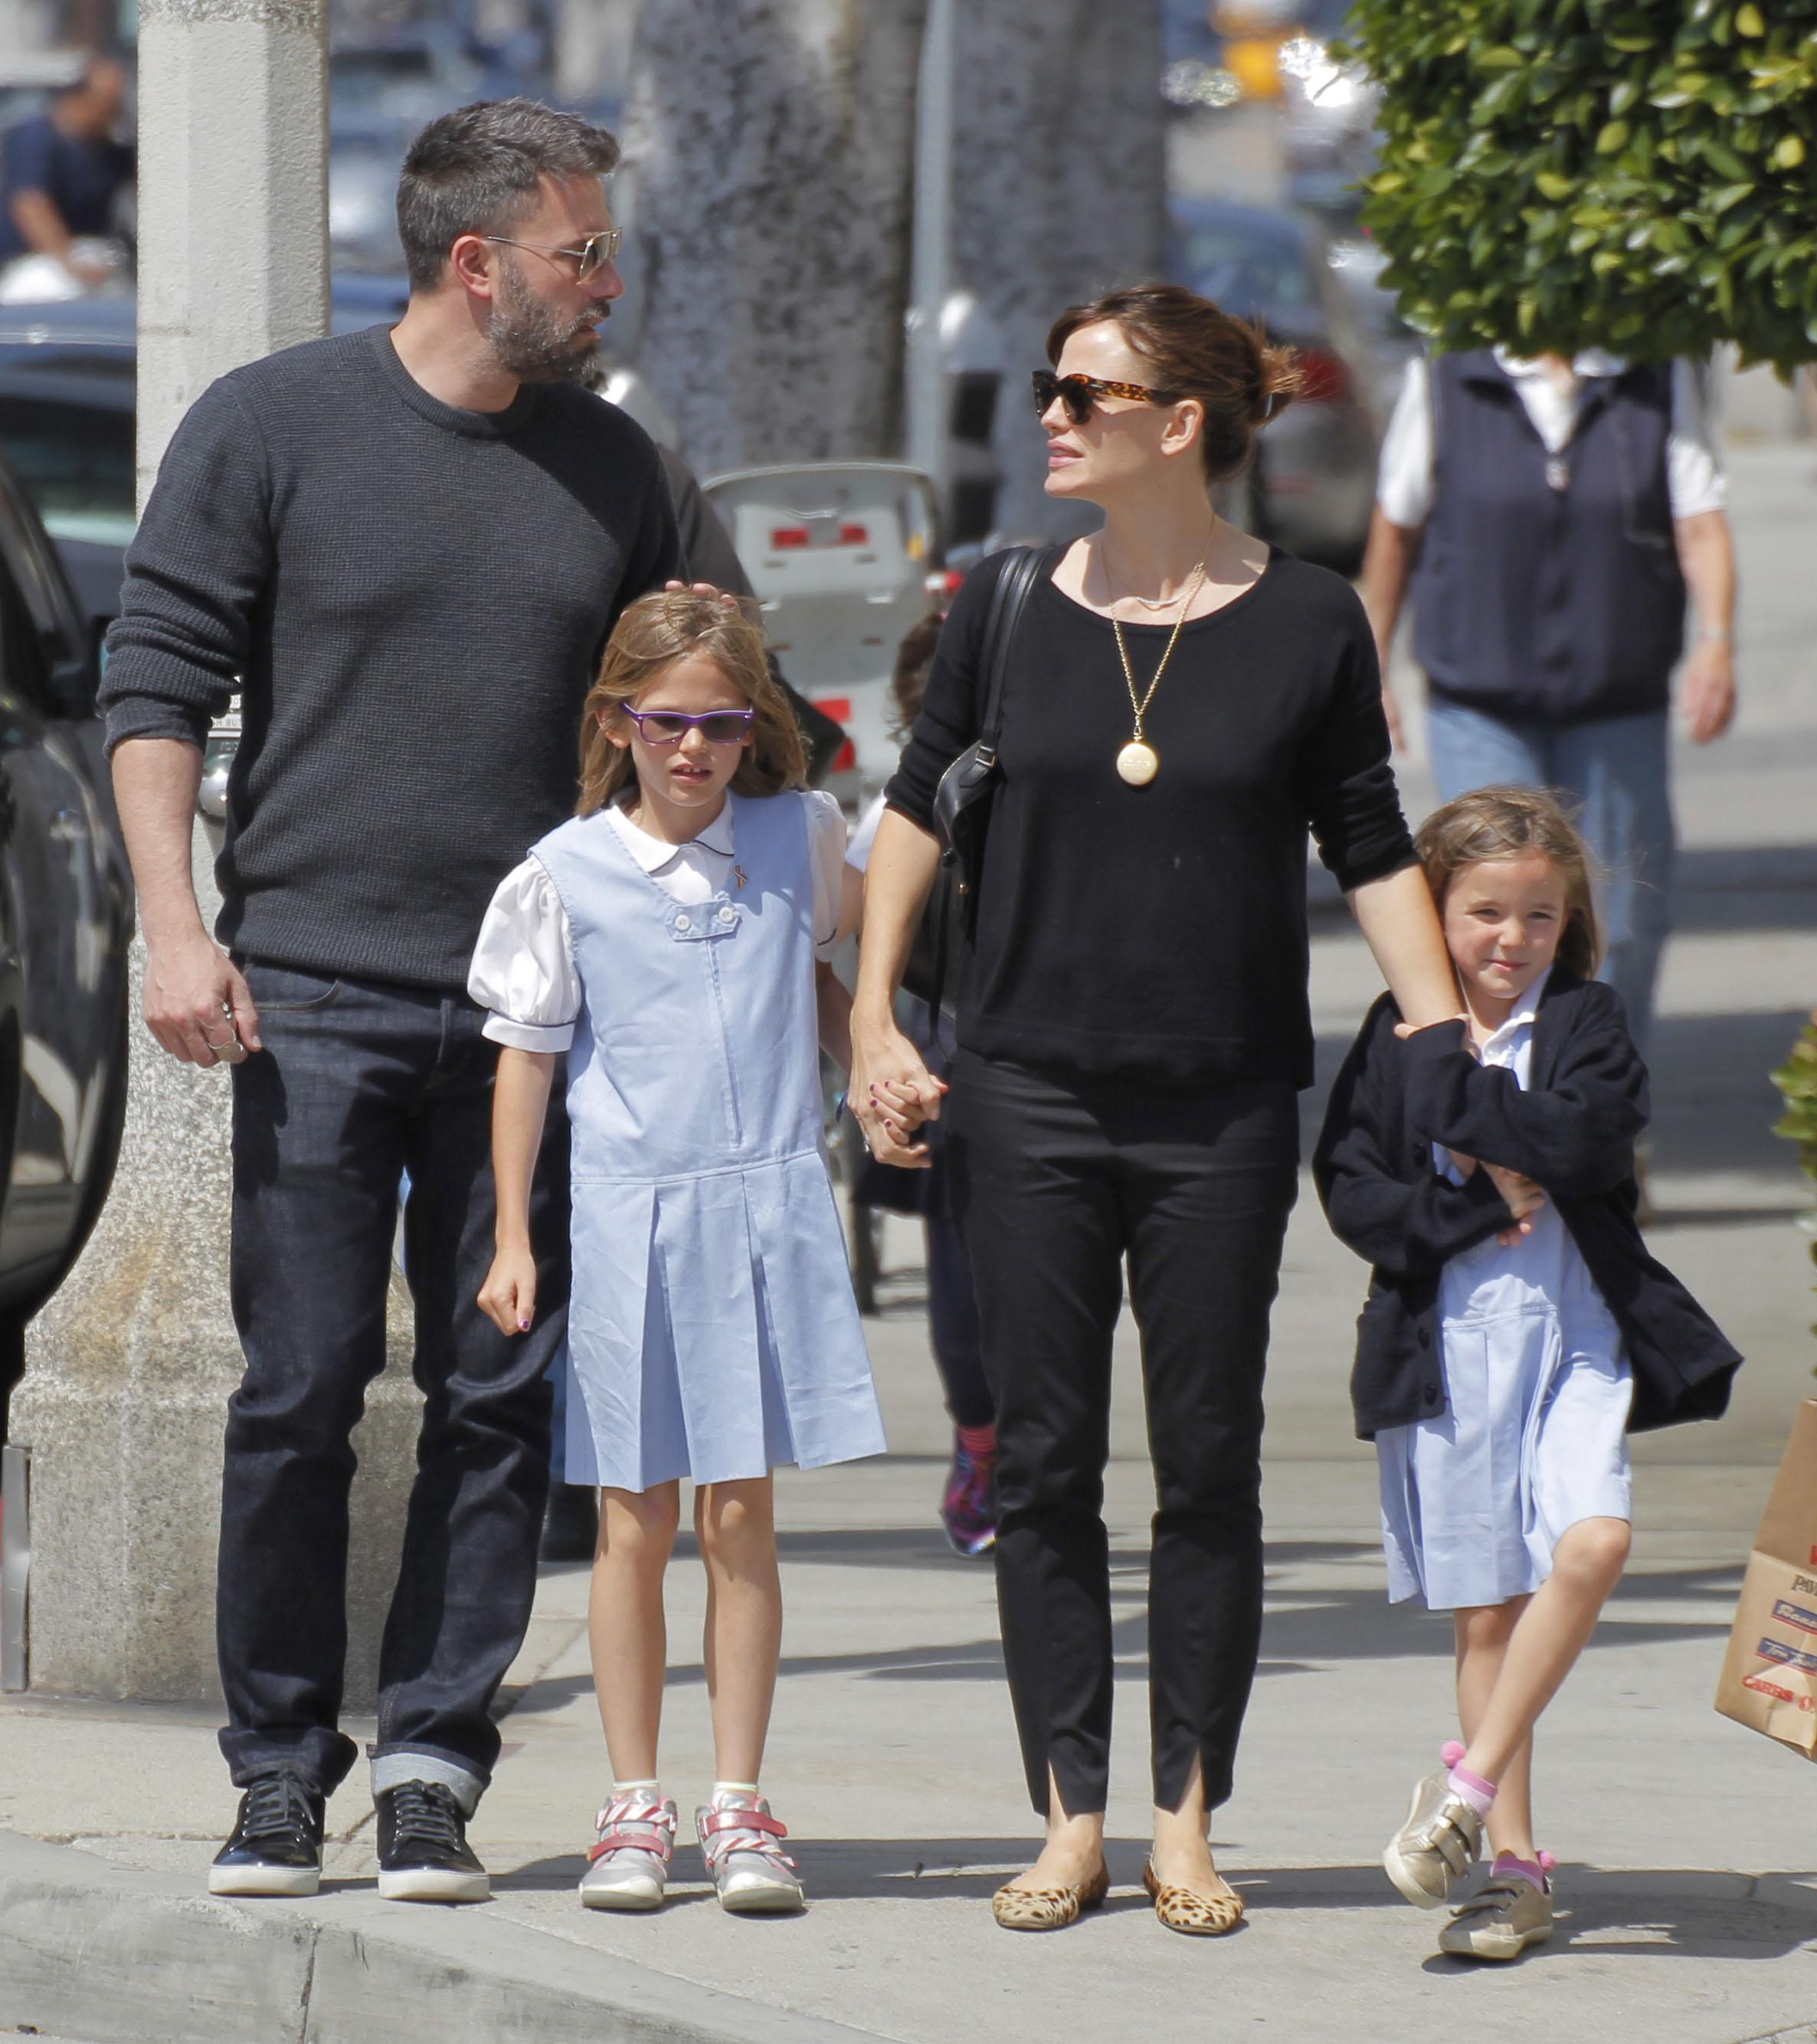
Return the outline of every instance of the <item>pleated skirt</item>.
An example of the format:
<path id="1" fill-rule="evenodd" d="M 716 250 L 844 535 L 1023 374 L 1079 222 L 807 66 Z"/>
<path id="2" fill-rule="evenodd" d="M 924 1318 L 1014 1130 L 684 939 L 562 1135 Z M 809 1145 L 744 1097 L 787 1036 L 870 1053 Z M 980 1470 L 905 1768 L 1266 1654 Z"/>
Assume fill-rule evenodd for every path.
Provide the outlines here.
<path id="1" fill-rule="evenodd" d="M 569 1320 L 567 1480 L 639 1492 L 679 1477 L 704 1483 L 751 1479 L 785 1464 L 813 1468 L 884 1452 L 885 1442 L 848 1269 L 844 1239 L 823 1157 L 817 1151 L 669 1181 L 577 1180 L 573 1189 L 573 1293 Z"/>
<path id="2" fill-rule="evenodd" d="M 1633 1389 L 1628 1365 L 1619 1354 L 1569 1352 L 1557 1312 L 1538 1304 L 1520 1310 L 1444 1322 L 1442 1339 L 1448 1409 L 1439 1416 L 1377 1434 L 1382 1524 L 1391 1602 L 1421 1596 L 1431 1609 L 1494 1605 L 1535 1590 L 1550 1573 L 1557 1542 L 1570 1526 L 1587 1517 L 1630 1518 L 1631 1481 L 1626 1430 Z"/>

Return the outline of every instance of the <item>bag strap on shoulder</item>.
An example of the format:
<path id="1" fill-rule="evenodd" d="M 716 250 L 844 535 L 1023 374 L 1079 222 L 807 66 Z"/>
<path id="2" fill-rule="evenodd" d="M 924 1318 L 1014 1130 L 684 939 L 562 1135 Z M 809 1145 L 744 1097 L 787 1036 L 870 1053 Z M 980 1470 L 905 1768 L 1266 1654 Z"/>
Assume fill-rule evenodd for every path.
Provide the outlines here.
<path id="1" fill-rule="evenodd" d="M 1025 546 L 1008 550 L 994 584 L 981 648 L 985 687 L 985 705 L 978 743 L 978 757 L 985 766 L 993 766 L 1001 726 L 1004 684 L 1009 649 L 1017 622 L 1036 582 L 1053 567 L 1063 549 L 1058 547 Z"/>

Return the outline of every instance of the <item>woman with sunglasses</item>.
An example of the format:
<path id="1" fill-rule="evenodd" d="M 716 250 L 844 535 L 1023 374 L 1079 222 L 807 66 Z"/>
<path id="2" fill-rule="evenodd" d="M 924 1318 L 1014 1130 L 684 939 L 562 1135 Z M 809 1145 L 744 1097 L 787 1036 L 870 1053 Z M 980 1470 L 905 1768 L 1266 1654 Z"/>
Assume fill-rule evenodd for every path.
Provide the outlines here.
<path id="1" fill-rule="evenodd" d="M 1298 1170 L 1297 1090 L 1312 1082 L 1304 866 L 1309 827 L 1409 1020 L 1431 1024 L 1458 1012 L 1453 977 L 1397 801 L 1369 624 L 1346 582 L 1270 548 L 1216 516 L 1211 493 L 1249 462 L 1257 429 L 1295 390 L 1293 358 L 1202 298 L 1155 284 L 1071 309 L 1056 322 L 1035 391 L 1047 437 L 1048 494 L 1103 509 L 1103 527 L 1043 567 L 1008 647 L 996 779 L 960 992 L 947 1133 L 955 1201 L 975 1275 L 986 1369 L 997 1404 L 997 1576 L 1006 1662 L 1032 1801 L 1047 1823 L 1039 1858 L 993 1901 L 1005 1928 L 1056 1929 L 1102 1899 L 1113 1652 L 1102 1481 L 1107 1453 L 1112 1342 L 1127 1276 L 1141 1348 L 1157 1492 L 1148 1600 L 1154 1841 L 1145 1882 L 1169 1928 L 1212 1935 L 1235 1927 L 1243 1904 L 1212 1867 L 1208 1815 L 1231 1794 L 1235 1752 L 1258 1654 L 1263 1585 L 1259 1465 L 1267 1326 Z M 932 802 L 941 774 L 980 733 L 982 637 L 995 576 L 987 563 L 959 591 L 870 859 L 851 1089 L 875 1155 L 914 1162 L 893 1104 L 912 1093 L 932 1113 L 943 1089 L 893 1024 L 889 1001 L 939 860 Z"/>
<path id="2" fill-rule="evenodd" d="M 680 1479 L 695 1485 L 694 1524 L 709 1584 L 705 1656 L 717 1775 L 694 1827 L 722 1907 L 743 1915 L 798 1911 L 802 1890 L 758 1781 L 778 1669 L 782 1617 L 771 1487 L 777 1464 L 814 1467 L 881 1452 L 885 1443 L 823 1151 L 819 1048 L 846 1063 L 847 999 L 825 959 L 839 939 L 845 828 L 832 797 L 803 791 L 804 747 L 755 625 L 709 589 L 647 595 L 622 613 L 583 713 L 580 809 L 501 885 L 482 930 L 468 984 L 501 1049 L 493 1113 L 497 1250 L 478 1301 L 505 1334 L 528 1331 L 536 1312 L 536 1267 L 528 1245 L 528 1189 L 556 1062 L 567 1051 L 574 1196 L 567 1480 L 603 1489 L 589 1616 L 596 1688 L 613 1774 L 579 1896 L 588 1908 L 643 1912 L 662 1905 L 678 1817 L 658 1778 L 658 1734 L 666 1665 L 663 1581 L 678 1523 Z"/>

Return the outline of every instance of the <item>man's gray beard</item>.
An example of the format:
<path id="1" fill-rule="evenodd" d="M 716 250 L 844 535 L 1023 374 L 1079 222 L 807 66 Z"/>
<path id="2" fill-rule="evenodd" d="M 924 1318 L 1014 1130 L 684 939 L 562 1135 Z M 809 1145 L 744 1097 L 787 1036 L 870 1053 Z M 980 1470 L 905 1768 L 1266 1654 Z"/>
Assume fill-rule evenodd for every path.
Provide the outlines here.
<path id="1" fill-rule="evenodd" d="M 575 345 L 575 330 L 535 297 L 509 256 L 500 266 L 501 290 L 492 307 L 486 328 L 486 338 L 498 366 L 527 384 L 583 383 L 590 374 L 599 346 L 596 332 L 584 348 Z"/>

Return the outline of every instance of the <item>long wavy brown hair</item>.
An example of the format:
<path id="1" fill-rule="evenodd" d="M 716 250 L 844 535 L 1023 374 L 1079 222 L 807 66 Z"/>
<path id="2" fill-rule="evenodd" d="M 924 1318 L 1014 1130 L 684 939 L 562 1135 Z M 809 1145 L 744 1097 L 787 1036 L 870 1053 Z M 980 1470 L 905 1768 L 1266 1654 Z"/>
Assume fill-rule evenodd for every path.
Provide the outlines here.
<path id="1" fill-rule="evenodd" d="M 1602 956 L 1602 939 L 1593 901 L 1592 856 L 1558 797 L 1547 790 L 1504 785 L 1475 790 L 1446 804 L 1426 819 L 1416 837 L 1416 849 L 1435 904 L 1441 913 L 1448 889 L 1461 873 L 1480 863 L 1538 855 L 1550 861 L 1565 885 L 1565 912 L 1555 960 L 1581 980 L 1594 978 Z"/>
<path id="2" fill-rule="evenodd" d="M 592 815 L 636 778 L 630 748 L 613 743 L 609 732 L 629 729 L 620 713 L 676 661 L 691 655 L 708 658 L 755 710 L 751 744 L 744 750 L 730 785 L 739 793 L 762 796 L 805 786 L 807 756 L 793 713 L 769 665 L 753 602 L 743 598 L 736 610 L 720 599 L 686 590 L 651 594 L 629 605 L 617 620 L 585 705 L 580 742 L 579 816 Z"/>

